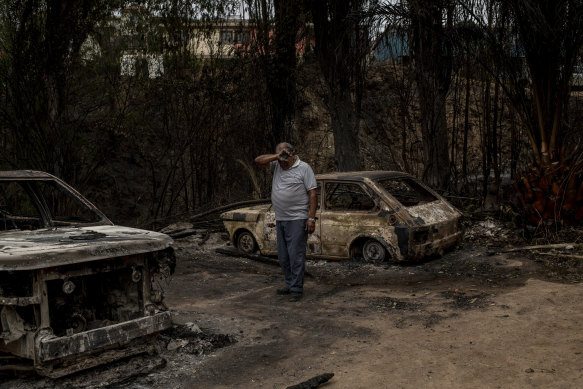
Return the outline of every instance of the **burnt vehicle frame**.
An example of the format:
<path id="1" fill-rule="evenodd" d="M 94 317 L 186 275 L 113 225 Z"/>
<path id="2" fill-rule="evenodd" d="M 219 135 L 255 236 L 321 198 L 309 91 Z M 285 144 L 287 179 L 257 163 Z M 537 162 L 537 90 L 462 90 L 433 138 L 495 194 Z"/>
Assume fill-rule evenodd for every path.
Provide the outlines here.
<path id="1" fill-rule="evenodd" d="M 124 357 L 154 350 L 153 339 L 158 332 L 171 326 L 171 314 L 163 304 L 163 287 L 173 273 L 175 262 L 171 237 L 155 232 L 114 225 L 101 211 L 69 185 L 48 173 L 33 171 L 2 171 L 0 178 L 0 370 L 34 370 L 43 376 L 58 377 Z"/>
<path id="2" fill-rule="evenodd" d="M 362 172 L 332 173 L 316 175 L 318 198 L 316 229 L 308 238 L 308 257 L 332 259 L 362 258 L 370 262 L 418 260 L 436 254 L 441 254 L 455 245 L 464 233 L 458 224 L 462 214 L 440 195 L 407 173 L 391 171 L 364 171 Z M 243 252 L 250 253 L 258 250 L 265 255 L 277 254 L 275 217 L 271 204 L 263 204 L 229 211 L 221 215 L 233 245 Z"/>

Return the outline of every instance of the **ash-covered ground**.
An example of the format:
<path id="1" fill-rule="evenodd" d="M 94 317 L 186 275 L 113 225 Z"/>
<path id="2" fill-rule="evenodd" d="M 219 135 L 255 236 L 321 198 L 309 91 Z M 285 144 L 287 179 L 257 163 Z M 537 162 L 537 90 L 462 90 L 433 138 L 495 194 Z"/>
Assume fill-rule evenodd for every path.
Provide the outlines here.
<path id="1" fill-rule="evenodd" d="M 308 262 L 304 298 L 296 303 L 274 293 L 283 281 L 275 258 L 233 256 L 215 252 L 216 248 L 229 249 L 225 233 L 203 229 L 175 241 L 178 264 L 175 275 L 166 289 L 166 303 L 175 314 L 173 328 L 160 334 L 156 342 L 159 352 L 154 355 L 141 355 L 56 380 L 35 376 L 2 375 L 0 388 L 152 388 L 286 388 L 327 372 L 335 375 L 321 388 L 406 387 L 575 387 L 583 378 L 583 334 L 580 330 L 583 320 L 583 289 L 580 285 L 583 261 L 578 258 L 580 231 L 574 230 L 565 235 L 574 245 L 552 250 L 543 249 L 515 250 L 533 243 L 523 240 L 518 230 L 491 219 L 469 222 L 464 240 L 457 249 L 439 258 L 432 258 L 420 263 L 374 265 L 353 261 L 336 262 L 312 260 Z"/>

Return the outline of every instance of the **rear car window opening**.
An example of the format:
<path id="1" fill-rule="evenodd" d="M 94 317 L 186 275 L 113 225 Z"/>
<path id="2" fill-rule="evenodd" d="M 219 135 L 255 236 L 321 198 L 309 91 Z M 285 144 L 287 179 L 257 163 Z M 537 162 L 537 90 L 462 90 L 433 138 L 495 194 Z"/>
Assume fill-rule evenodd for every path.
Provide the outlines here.
<path id="1" fill-rule="evenodd" d="M 438 200 L 435 196 L 426 189 L 411 179 L 404 177 L 402 178 L 393 178 L 381 179 L 377 181 L 378 184 L 402 204 L 407 207 L 412 207 L 432 202 Z"/>

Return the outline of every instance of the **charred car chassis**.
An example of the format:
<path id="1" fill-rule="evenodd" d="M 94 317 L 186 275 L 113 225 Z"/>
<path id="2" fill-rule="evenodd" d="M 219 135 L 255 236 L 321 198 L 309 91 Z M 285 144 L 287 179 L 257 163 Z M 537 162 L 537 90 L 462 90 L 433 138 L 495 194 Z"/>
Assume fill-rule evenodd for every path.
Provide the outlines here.
<path id="1" fill-rule="evenodd" d="M 153 350 L 152 338 L 160 331 L 171 326 L 171 316 L 163 303 L 163 286 L 174 270 L 175 261 L 170 238 L 164 234 L 114 225 L 94 206 L 68 185 L 48 173 L 29 171 L 0 172 L 0 352 L 0 370 L 35 370 L 40 374 L 52 377 L 58 377 L 127 356 Z M 72 211 L 73 216 L 64 217 L 65 211 Z"/>

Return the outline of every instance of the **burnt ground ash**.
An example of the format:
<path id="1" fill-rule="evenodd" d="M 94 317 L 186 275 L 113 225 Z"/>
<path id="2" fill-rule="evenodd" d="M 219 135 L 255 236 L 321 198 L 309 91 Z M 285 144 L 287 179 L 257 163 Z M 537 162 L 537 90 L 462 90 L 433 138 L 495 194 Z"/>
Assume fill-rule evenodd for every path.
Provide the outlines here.
<path id="1" fill-rule="evenodd" d="M 547 253 L 543 256 L 536 253 L 527 253 L 530 259 L 541 266 L 545 275 L 551 280 L 559 282 L 576 283 L 583 281 L 583 259 L 579 257 L 581 254 L 566 255 L 563 253 Z"/>
<path id="2" fill-rule="evenodd" d="M 381 298 L 376 298 L 371 301 L 371 305 L 375 308 L 380 312 L 386 312 L 392 310 L 404 310 L 415 311 L 419 310 L 422 306 L 422 304 L 409 301 L 401 301 L 397 299 L 389 297 L 383 297 Z"/>
<path id="3" fill-rule="evenodd" d="M 235 336 L 228 334 L 215 334 L 201 330 L 195 323 L 187 323 L 184 325 L 175 325 L 159 334 L 158 342 L 162 345 L 165 350 L 172 352 L 183 353 L 197 355 L 203 355 L 213 351 L 216 349 L 228 346 L 236 342 Z"/>
<path id="4" fill-rule="evenodd" d="M 469 294 L 469 295 L 464 292 L 454 291 L 446 291 L 441 293 L 445 298 L 451 300 L 449 305 L 457 309 L 461 309 L 465 310 L 470 309 L 484 308 L 489 302 L 489 295 L 485 293 L 473 294 Z"/>
<path id="5" fill-rule="evenodd" d="M 294 375 L 295 365 L 285 362 L 295 354 L 285 348 L 285 338 L 299 332 L 309 334 L 311 354 L 338 357 L 340 351 L 330 351 L 330 345 L 341 339 L 355 338 L 359 344 L 371 344 L 378 336 L 366 325 L 370 321 L 384 321 L 401 334 L 442 329 L 457 317 L 482 312 L 487 315 L 496 308 L 496 320 L 505 320 L 512 309 L 499 305 L 493 306 L 497 296 L 521 287 L 531 278 L 549 280 L 543 261 L 523 253 L 493 253 L 481 240 L 465 239 L 457 249 L 441 257 L 415 263 L 374 265 L 355 261 L 309 261 L 307 266 L 309 286 L 301 303 L 299 317 L 295 307 L 273 295 L 281 280 L 280 272 L 274 259 L 264 261 L 215 253 L 217 247 L 228 247 L 223 233 L 202 231 L 176 241 L 178 263 L 177 272 L 167 293 L 177 313 L 176 326 L 160 334 L 157 341 L 159 355 L 143 355 L 57 380 L 34 377 L 0 377 L 0 388 L 88 388 L 119 387 L 135 389 L 150 387 L 184 388 L 195 387 L 255 387 L 258 379 L 281 376 L 281 384 L 271 384 L 267 387 L 284 388 L 328 371 L 338 373 L 329 383 L 332 388 L 343 372 L 339 369 L 307 371 L 305 376 Z M 558 265 L 559 281 L 570 284 L 568 275 L 578 267 L 572 262 L 565 261 L 563 268 Z M 288 320 L 300 318 L 299 325 L 289 329 Z"/>
<path id="6" fill-rule="evenodd" d="M 439 323 L 445 319 L 458 316 L 457 311 L 462 311 L 476 309 L 484 309 L 491 305 L 490 297 L 490 293 L 468 293 L 457 290 L 447 290 L 445 291 L 437 292 L 418 295 L 413 293 L 410 298 L 380 297 L 373 298 L 369 300 L 369 305 L 371 310 L 383 315 L 387 315 L 393 322 L 395 327 L 401 329 L 413 326 L 421 326 L 425 328 L 429 328 Z"/>

